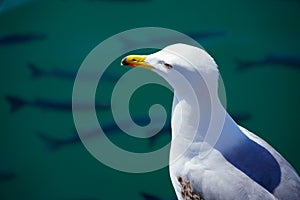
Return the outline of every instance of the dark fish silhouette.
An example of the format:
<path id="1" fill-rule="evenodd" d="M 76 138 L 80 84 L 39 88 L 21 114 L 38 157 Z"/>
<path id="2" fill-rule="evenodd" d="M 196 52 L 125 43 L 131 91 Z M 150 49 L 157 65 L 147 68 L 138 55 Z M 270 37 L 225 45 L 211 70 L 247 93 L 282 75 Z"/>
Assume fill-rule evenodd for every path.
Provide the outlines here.
<path id="1" fill-rule="evenodd" d="M 263 66 L 267 66 L 271 65 L 275 67 L 287 67 L 295 69 L 300 69 L 300 56 L 282 55 L 277 55 L 273 54 L 275 55 L 268 55 L 261 59 L 249 61 L 243 61 L 241 60 L 237 61 L 238 65 L 237 69 L 240 70 L 244 70 L 249 69 L 254 67 Z"/>
<path id="2" fill-rule="evenodd" d="M 28 3 L 35 1 L 36 0 L 2 0 L 4 1 L 0 1 L 0 14 L 9 10 L 13 9 L 17 7 L 19 7 Z"/>
<path id="3" fill-rule="evenodd" d="M 176 200 L 176 197 L 167 199 L 163 199 L 155 196 L 153 195 L 151 195 L 143 192 L 139 194 L 145 199 L 143 200 Z"/>
<path id="4" fill-rule="evenodd" d="M 0 181 L 9 181 L 16 178 L 16 174 L 14 172 L 7 170 L 0 170 Z"/>
<path id="5" fill-rule="evenodd" d="M 239 112 L 241 113 L 236 113 L 230 114 L 233 119 L 239 124 L 240 124 L 251 119 L 252 118 L 251 114 L 247 113 L 245 113 Z"/>
<path id="6" fill-rule="evenodd" d="M 64 146 L 69 146 L 67 145 L 75 144 L 80 142 L 80 139 L 77 133 L 74 133 L 72 136 L 64 138 L 58 138 L 45 134 L 41 132 L 37 132 L 37 136 L 44 142 L 47 148 L 54 150 L 58 149 Z"/>
<path id="7" fill-rule="evenodd" d="M 7 45 L 23 43 L 31 42 L 33 41 L 46 39 L 46 35 L 44 34 L 37 34 L 31 33 L 29 34 L 16 34 L 8 35 L 0 37 L 0 45 Z"/>
<path id="8" fill-rule="evenodd" d="M 222 37 L 226 35 L 227 33 L 226 31 L 222 30 L 206 30 L 208 31 L 190 32 L 189 32 L 185 34 L 189 36 L 192 38 L 197 41 L 201 41 L 209 39 Z M 169 37 L 165 37 L 163 36 L 156 39 L 151 39 L 144 41 L 139 41 L 139 45 L 141 43 L 146 46 L 149 44 L 152 46 L 156 44 L 161 44 L 163 40 L 164 43 L 174 43 L 174 41 L 183 42 L 182 40 L 186 39 L 179 36 Z M 119 37 L 120 42 L 123 43 L 124 48 L 127 49 L 133 46 L 136 46 L 136 41 L 133 40 L 128 38 L 123 37 Z"/>
<path id="9" fill-rule="evenodd" d="M 32 63 L 27 63 L 27 67 L 30 69 L 32 77 L 35 78 L 45 77 L 54 78 L 58 78 L 74 80 L 76 76 L 78 71 L 77 70 L 63 69 L 57 69 L 45 70 L 38 67 Z M 115 81 L 119 79 L 120 78 L 116 75 L 106 73 L 105 72 L 101 78 L 102 79 L 106 81 Z M 94 80 L 97 78 L 94 73 L 90 72 L 86 72 L 83 77 L 84 77 L 84 80 Z"/>
<path id="10" fill-rule="evenodd" d="M 64 146 L 67 146 L 73 144 L 81 143 L 80 137 L 78 135 L 77 131 L 75 130 L 72 134 L 71 136 L 64 138 L 57 138 L 46 134 L 41 132 L 37 132 L 37 136 L 42 140 L 49 149 L 58 149 Z M 113 134 L 122 133 L 122 132 L 119 127 L 118 127 L 114 121 L 111 121 L 107 123 L 104 123 L 101 127 L 104 133 L 107 134 Z M 139 117 L 135 117 L 135 122 L 141 124 L 145 124 L 149 123 L 149 117 L 144 115 Z M 84 139 L 88 139 L 96 136 L 98 132 L 96 131 L 98 130 L 92 130 L 90 131 L 85 133 L 85 135 Z M 125 122 L 121 122 L 125 127 L 128 123 L 128 121 L 123 121 Z M 156 119 L 159 120 L 159 119 L 160 118 Z"/>
<path id="11" fill-rule="evenodd" d="M 38 137 L 42 140 L 49 149 L 58 149 L 61 147 L 70 145 L 78 143 L 82 142 L 81 141 L 76 131 L 74 131 L 71 136 L 64 138 L 58 138 L 39 132 L 37 133 Z M 171 127 L 170 120 L 167 120 L 166 123 L 162 129 L 156 134 L 146 139 L 149 140 L 149 145 L 151 146 L 155 145 L 156 141 L 162 136 L 166 134 L 168 134 L 169 137 L 171 133 Z M 104 133 L 108 134 L 117 133 L 121 133 L 121 131 L 117 125 L 112 121 L 105 124 L 101 126 Z M 235 120 L 240 123 L 249 120 L 251 117 L 251 115 L 246 113 L 240 113 L 232 115 Z M 134 118 L 136 123 L 141 124 L 145 124 L 149 123 L 149 119 L 147 116 L 143 115 L 144 116 L 139 116 Z M 97 130 L 93 130 L 91 131 L 86 133 L 85 139 L 86 138 L 87 139 L 93 137 L 97 134 Z M 146 131 L 146 135 L 150 135 L 154 130 L 149 129 L 151 130 Z M 129 123 L 125 121 L 124 120 L 123 124 Z"/>
<path id="12" fill-rule="evenodd" d="M 46 99 L 37 99 L 30 101 L 31 100 L 26 100 L 22 98 L 14 96 L 8 95 L 7 94 L 6 99 L 10 105 L 10 112 L 14 112 L 20 109 L 25 106 L 29 106 L 38 108 L 46 110 L 70 111 L 72 111 L 72 102 L 70 101 L 58 101 Z M 93 109 L 91 105 L 86 104 L 82 103 L 83 104 L 77 105 L 77 109 L 87 110 L 91 110 Z M 96 109 L 108 109 L 110 108 L 110 104 L 95 104 Z"/>
<path id="13" fill-rule="evenodd" d="M 203 40 L 213 38 L 222 37 L 226 36 L 227 32 L 220 30 L 211 31 L 207 30 L 209 31 L 195 32 L 193 32 L 187 33 L 187 35 L 198 41 L 199 40 Z"/>

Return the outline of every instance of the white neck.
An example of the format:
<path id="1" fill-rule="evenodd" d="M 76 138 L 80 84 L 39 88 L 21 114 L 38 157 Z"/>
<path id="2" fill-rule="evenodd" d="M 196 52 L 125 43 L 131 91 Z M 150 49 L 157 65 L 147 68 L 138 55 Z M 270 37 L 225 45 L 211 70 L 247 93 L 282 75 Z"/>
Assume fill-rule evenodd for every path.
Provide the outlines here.
<path id="1" fill-rule="evenodd" d="M 217 123 L 216 120 L 222 121 L 221 117 L 225 117 L 226 112 L 221 103 L 218 96 L 218 86 L 216 81 L 206 80 L 202 77 L 199 77 L 190 79 L 184 83 L 182 81 L 176 86 L 177 82 L 173 83 L 174 91 L 174 95 L 172 113 L 172 138 L 179 136 L 186 139 L 191 140 L 203 141 L 209 127 L 209 123 Z M 197 134 L 195 138 L 195 134 Z"/>
<path id="2" fill-rule="evenodd" d="M 229 147 L 233 146 L 235 142 L 239 143 L 239 131 L 233 132 L 228 131 L 235 127 L 237 131 L 238 127 L 228 114 L 222 105 L 218 97 L 218 92 L 217 83 L 202 84 L 204 83 L 195 78 L 193 80 L 197 80 L 197 84 L 189 81 L 189 84 L 184 84 L 180 81 L 180 85 L 174 87 L 174 95 L 172 113 L 172 122 L 171 124 L 172 128 L 171 159 L 175 159 L 189 148 L 192 142 L 202 143 L 204 142 L 213 148 L 218 143 Z M 201 149 L 193 149 L 193 151 L 201 151 Z M 190 87 L 191 85 L 194 91 L 192 91 Z M 198 147 L 202 148 L 200 144 Z M 209 87 L 205 86 L 209 84 Z M 218 140 L 221 138 L 222 141 Z"/>

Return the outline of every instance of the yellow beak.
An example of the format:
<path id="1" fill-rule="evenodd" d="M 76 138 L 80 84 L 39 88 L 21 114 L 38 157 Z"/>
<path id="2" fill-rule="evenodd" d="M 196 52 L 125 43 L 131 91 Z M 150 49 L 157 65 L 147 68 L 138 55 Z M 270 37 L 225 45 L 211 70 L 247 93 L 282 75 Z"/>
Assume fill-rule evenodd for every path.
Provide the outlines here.
<path id="1" fill-rule="evenodd" d="M 139 67 L 149 69 L 153 69 L 154 67 L 146 62 L 145 63 L 146 57 L 145 55 L 130 55 L 122 59 L 121 64 L 121 65 L 125 65 L 133 67 Z"/>

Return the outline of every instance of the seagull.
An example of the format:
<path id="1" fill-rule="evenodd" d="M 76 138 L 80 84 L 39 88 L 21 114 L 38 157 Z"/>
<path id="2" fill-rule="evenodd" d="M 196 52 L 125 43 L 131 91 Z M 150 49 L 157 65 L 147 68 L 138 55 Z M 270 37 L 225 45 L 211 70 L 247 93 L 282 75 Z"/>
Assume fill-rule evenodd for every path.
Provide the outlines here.
<path id="1" fill-rule="evenodd" d="M 129 55 L 122 59 L 121 64 L 133 67 L 139 67 L 149 69 L 164 78 L 174 90 L 171 124 L 172 135 L 169 162 L 170 177 L 178 199 L 183 200 L 193 199 L 200 200 L 251 200 L 255 199 L 264 200 L 274 199 L 281 200 L 300 200 L 300 180 L 299 176 L 292 166 L 270 145 L 262 139 L 246 129 L 238 125 L 226 111 L 218 95 L 218 85 L 219 73 L 217 65 L 213 58 L 204 49 L 180 43 L 168 46 L 157 52 L 149 55 Z"/>

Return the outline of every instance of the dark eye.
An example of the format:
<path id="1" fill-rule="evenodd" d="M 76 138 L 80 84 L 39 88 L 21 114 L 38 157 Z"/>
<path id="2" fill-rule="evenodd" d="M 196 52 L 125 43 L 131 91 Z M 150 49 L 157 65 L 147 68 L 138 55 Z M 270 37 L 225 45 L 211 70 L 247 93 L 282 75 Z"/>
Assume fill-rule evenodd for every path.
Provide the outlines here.
<path id="1" fill-rule="evenodd" d="M 132 61 L 136 61 L 136 59 L 132 59 Z"/>
<path id="2" fill-rule="evenodd" d="M 164 64 L 168 69 L 172 69 L 173 67 L 173 66 L 167 63 L 164 63 Z"/>

